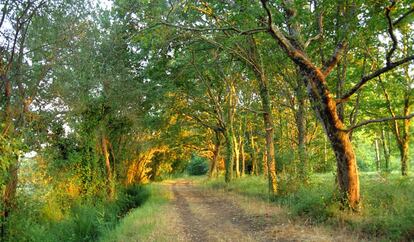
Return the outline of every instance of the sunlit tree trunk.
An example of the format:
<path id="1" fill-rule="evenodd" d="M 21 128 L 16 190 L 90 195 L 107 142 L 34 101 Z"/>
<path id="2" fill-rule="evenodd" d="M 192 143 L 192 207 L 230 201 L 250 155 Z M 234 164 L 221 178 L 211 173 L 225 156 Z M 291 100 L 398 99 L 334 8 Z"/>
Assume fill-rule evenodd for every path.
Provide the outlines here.
<path id="1" fill-rule="evenodd" d="M 244 176 L 245 174 L 246 164 L 245 166 L 246 157 L 245 152 L 244 143 L 241 137 L 240 145 L 241 149 L 240 148 L 241 156 L 241 160 L 242 164 L 241 169 L 241 176 Z"/>
<path id="2" fill-rule="evenodd" d="M 349 138 L 349 134 L 344 129 L 344 125 L 339 119 L 336 109 L 335 101 L 329 96 L 323 98 L 325 102 L 323 103 L 317 108 L 325 128 L 326 133 L 330 141 L 337 160 L 337 174 L 338 184 L 343 196 L 344 201 L 347 201 L 352 208 L 357 209 L 360 200 L 359 185 L 359 180 L 356 160 L 355 153 Z"/>
<path id="3" fill-rule="evenodd" d="M 375 145 L 376 161 L 376 171 L 379 171 L 380 169 L 380 152 L 379 148 L 378 139 L 375 139 Z"/>
<path id="4" fill-rule="evenodd" d="M 252 166 L 251 175 L 258 175 L 258 171 L 257 156 L 255 141 L 252 125 L 251 124 L 249 125 L 250 129 L 250 140 L 251 156 L 251 160 Z"/>
<path id="5" fill-rule="evenodd" d="M 236 177 L 239 178 L 240 176 L 240 148 L 238 140 L 236 135 L 233 132 L 233 138 L 232 136 L 234 151 L 234 157 L 235 163 L 234 161 Z"/>
<path id="6" fill-rule="evenodd" d="M 209 172 L 209 178 L 211 178 L 217 175 L 217 169 L 218 157 L 220 152 L 221 144 L 220 132 L 217 130 L 214 131 L 215 136 L 214 139 L 214 147 L 212 160 Z"/>
<path id="7" fill-rule="evenodd" d="M 225 130 L 226 136 L 226 149 L 227 155 L 226 153 L 225 168 L 225 182 L 230 182 L 233 178 L 234 155 L 234 115 L 236 103 L 235 98 L 235 90 L 234 83 L 230 80 L 228 80 L 227 87 L 228 91 L 227 104 L 227 119 L 226 132 Z"/>
<path id="8" fill-rule="evenodd" d="M 115 191 L 114 190 L 114 184 L 110 160 L 110 154 L 108 148 L 109 141 L 104 135 L 101 140 L 102 150 L 104 157 L 106 168 L 107 175 L 108 197 L 113 200 Z"/>

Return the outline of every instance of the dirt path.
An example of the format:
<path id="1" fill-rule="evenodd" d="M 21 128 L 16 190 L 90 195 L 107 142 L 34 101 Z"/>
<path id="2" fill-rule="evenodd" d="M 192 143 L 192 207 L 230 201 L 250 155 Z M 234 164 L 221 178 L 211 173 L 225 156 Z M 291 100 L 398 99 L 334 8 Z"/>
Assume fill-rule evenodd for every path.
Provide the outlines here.
<path id="1" fill-rule="evenodd" d="M 172 208 L 179 218 L 175 220 L 176 224 L 170 224 L 171 228 L 175 228 L 173 233 L 176 233 L 177 240 L 190 241 L 357 241 L 357 239 L 351 237 L 343 231 L 329 231 L 328 229 L 308 225 L 290 221 L 285 210 L 271 204 L 231 194 L 214 191 L 214 192 L 199 188 L 187 181 L 178 181 L 168 185 L 174 194 Z"/>

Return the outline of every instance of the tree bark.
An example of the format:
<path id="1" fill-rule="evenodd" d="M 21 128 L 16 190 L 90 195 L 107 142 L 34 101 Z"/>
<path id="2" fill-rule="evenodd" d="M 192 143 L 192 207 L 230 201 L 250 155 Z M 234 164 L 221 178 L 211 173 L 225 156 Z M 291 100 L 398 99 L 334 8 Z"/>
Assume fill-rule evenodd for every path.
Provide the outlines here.
<path id="1" fill-rule="evenodd" d="M 355 154 L 347 132 L 343 131 L 344 126 L 341 120 L 340 122 L 336 108 L 335 101 L 329 96 L 324 98 L 325 103 L 322 104 L 318 109 L 327 134 L 336 157 L 337 163 L 337 174 L 338 184 L 342 194 L 342 198 L 344 202 L 346 201 L 351 208 L 357 210 L 360 201 L 359 182 L 358 172 Z"/>

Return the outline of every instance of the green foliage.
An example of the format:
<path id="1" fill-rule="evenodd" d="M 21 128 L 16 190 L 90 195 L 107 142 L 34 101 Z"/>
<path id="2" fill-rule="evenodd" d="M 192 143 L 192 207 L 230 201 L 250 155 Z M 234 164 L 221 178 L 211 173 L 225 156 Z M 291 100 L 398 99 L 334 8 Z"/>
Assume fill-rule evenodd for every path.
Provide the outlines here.
<path id="1" fill-rule="evenodd" d="M 195 155 L 193 155 L 187 167 L 187 171 L 189 175 L 203 175 L 207 173 L 209 168 L 208 160 L 205 158 Z"/>

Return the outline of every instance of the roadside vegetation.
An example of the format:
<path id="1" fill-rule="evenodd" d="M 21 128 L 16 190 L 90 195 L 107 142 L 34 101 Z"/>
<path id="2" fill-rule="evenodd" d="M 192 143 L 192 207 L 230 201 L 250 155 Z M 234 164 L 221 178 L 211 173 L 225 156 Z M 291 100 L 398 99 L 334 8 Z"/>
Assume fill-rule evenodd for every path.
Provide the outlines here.
<path id="1" fill-rule="evenodd" d="M 163 214 L 167 213 L 166 207 L 172 198 L 171 191 L 168 190 L 160 184 L 154 184 L 146 186 L 149 196 L 147 201 L 141 206 L 132 211 L 123 219 L 120 222 L 115 228 L 106 231 L 100 240 L 104 242 L 117 241 L 141 241 L 145 239 L 150 240 L 157 241 L 155 235 L 160 236 L 165 233 L 165 228 L 168 228 L 168 219 L 163 218 Z"/>
<path id="2" fill-rule="evenodd" d="M 11 228 L 8 232 L 13 241 L 30 241 L 43 242 L 66 241 L 97 241 L 104 234 L 114 229 L 122 218 L 132 209 L 139 207 L 150 197 L 151 193 L 148 187 L 134 185 L 120 190 L 116 199 L 109 201 L 102 200 L 97 197 L 78 199 L 71 201 L 66 201 L 66 205 L 63 209 L 55 199 L 60 199 L 57 197 L 48 199 L 45 203 L 38 203 L 32 200 L 27 200 L 21 208 L 14 213 L 10 220 Z"/>
<path id="3" fill-rule="evenodd" d="M 373 172 L 361 173 L 361 187 L 363 188 L 362 199 L 362 204 L 363 208 L 361 213 L 353 214 L 349 214 L 346 209 L 340 208 L 338 201 L 339 197 L 336 192 L 334 177 L 330 174 L 313 175 L 308 185 L 296 187 L 281 181 L 281 190 L 288 189 L 276 197 L 270 196 L 268 191 L 265 187 L 267 180 L 262 177 L 248 176 L 238 179 L 234 182 L 229 184 L 225 183 L 222 178 L 209 180 L 205 180 L 202 184 L 204 188 L 216 190 L 217 189 L 244 195 L 245 196 L 260 199 L 281 205 L 289 209 L 292 218 L 297 219 L 305 220 L 310 223 L 323 224 L 335 227 L 344 227 L 355 233 L 360 234 L 362 238 L 381 239 L 395 241 L 408 241 L 414 237 L 414 206 L 412 205 L 414 201 L 414 195 L 413 190 L 414 182 L 414 178 L 402 178 L 397 174 L 388 174 L 384 175 Z"/>

